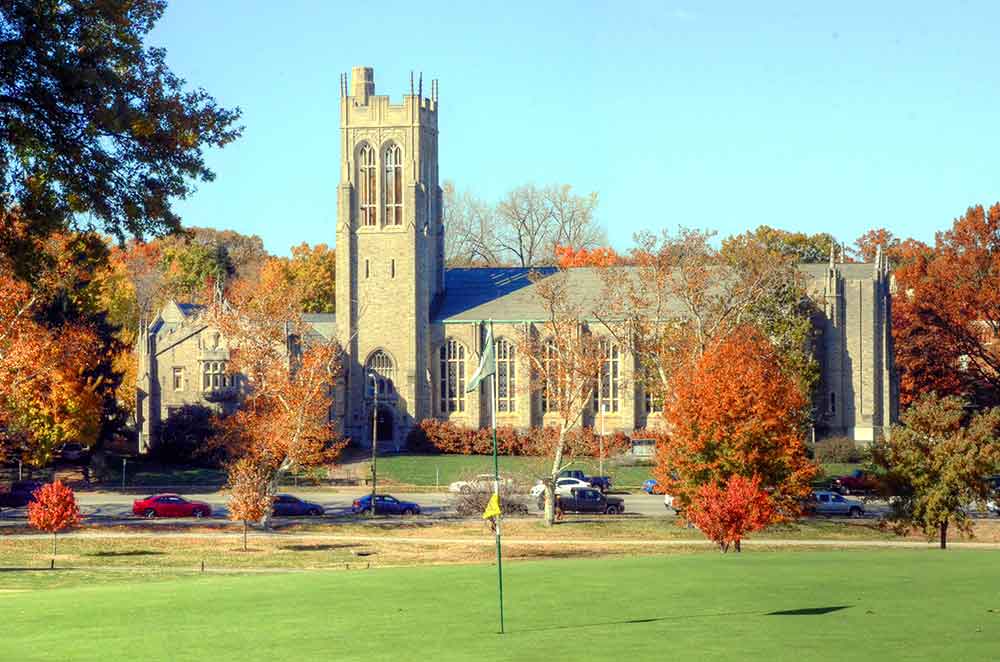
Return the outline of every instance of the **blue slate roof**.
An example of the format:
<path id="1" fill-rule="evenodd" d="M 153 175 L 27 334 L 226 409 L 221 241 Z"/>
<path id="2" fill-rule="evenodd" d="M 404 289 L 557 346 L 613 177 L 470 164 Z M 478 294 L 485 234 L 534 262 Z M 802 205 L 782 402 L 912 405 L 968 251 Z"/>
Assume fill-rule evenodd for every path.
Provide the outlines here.
<path id="1" fill-rule="evenodd" d="M 510 267 L 486 268 L 454 268 L 445 270 L 445 293 L 438 300 L 431 316 L 432 321 L 444 321 L 450 319 L 472 320 L 477 319 L 507 319 L 501 315 L 514 314 L 516 318 L 519 306 L 503 305 L 518 299 L 516 293 L 530 290 L 533 284 L 529 276 L 534 271 L 548 276 L 557 270 L 549 267 L 533 269 Z"/>

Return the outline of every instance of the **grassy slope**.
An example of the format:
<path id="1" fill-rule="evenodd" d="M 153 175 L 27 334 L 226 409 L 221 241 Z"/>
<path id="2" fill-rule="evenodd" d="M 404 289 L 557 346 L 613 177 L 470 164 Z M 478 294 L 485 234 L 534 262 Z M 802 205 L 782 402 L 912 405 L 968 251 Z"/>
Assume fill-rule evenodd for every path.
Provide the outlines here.
<path id="1" fill-rule="evenodd" d="M 402 484 L 429 486 L 439 485 L 445 487 L 451 482 L 478 473 L 492 473 L 492 456 L 462 455 L 398 455 L 378 458 L 378 469 L 380 477 Z M 627 466 L 606 462 L 603 474 L 611 476 L 613 485 L 617 487 L 638 487 L 651 476 L 652 467 L 647 465 Z M 499 460 L 501 471 L 530 475 L 535 475 L 546 468 L 545 463 L 536 458 L 501 456 Z M 857 466 L 848 464 L 831 464 L 823 466 L 825 477 L 841 475 L 849 472 Z M 587 475 L 598 474 L 598 462 L 591 460 L 579 460 L 571 468 L 583 470 Z"/>
<path id="2" fill-rule="evenodd" d="M 613 659 L 692 659 L 788 660 L 817 659 L 820 652 L 840 660 L 913 659 L 993 660 L 1000 647 L 1000 567 L 993 552 L 880 551 L 876 552 L 703 554 L 652 558 L 517 563 L 506 566 L 507 636 L 496 637 L 495 569 L 487 565 L 179 579 L 170 582 L 95 586 L 7 595 L 0 605 L 5 634 L 0 640 L 0 658 L 23 660 L 302 660 L 495 659 L 548 660 L 566 646 L 589 656 Z M 829 613 L 801 612 L 842 607 Z"/>

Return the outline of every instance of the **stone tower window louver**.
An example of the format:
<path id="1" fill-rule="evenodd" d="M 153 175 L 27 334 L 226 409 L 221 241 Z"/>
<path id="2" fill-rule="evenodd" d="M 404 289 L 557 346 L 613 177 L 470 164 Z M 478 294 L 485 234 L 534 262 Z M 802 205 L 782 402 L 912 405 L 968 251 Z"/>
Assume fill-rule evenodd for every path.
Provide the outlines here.
<path id="1" fill-rule="evenodd" d="M 370 227 L 377 225 L 376 198 L 376 156 L 374 148 L 366 143 L 361 148 L 359 154 L 359 174 L 358 178 L 359 190 L 359 211 L 362 226 Z"/>
<path id="2" fill-rule="evenodd" d="M 387 224 L 398 226 L 403 224 L 402 215 L 403 187 L 402 182 L 402 155 L 400 147 L 394 144 L 390 144 L 385 151 L 385 178 L 384 182 L 385 198 L 385 218 Z"/>

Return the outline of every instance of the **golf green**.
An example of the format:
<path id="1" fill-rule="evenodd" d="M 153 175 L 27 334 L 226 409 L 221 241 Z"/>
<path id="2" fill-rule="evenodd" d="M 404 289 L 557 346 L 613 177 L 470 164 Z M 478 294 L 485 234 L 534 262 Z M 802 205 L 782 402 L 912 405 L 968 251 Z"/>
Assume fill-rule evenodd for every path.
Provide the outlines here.
<path id="1" fill-rule="evenodd" d="M 705 553 L 673 556 L 512 563 L 505 566 L 506 635 L 498 635 L 496 567 L 471 565 L 225 576 L 195 576 L 180 579 L 5 593 L 0 571 L 0 660 L 269 660 L 550 660 L 559 658 L 625 660 L 994 660 L 1000 657 L 1000 555 L 985 551 L 882 550 L 878 551 Z"/>

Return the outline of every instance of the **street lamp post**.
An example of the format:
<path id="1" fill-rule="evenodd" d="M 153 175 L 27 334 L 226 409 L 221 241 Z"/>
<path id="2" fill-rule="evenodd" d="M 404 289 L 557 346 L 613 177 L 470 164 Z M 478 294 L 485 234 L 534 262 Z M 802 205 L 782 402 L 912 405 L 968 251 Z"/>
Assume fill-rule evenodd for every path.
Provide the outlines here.
<path id="1" fill-rule="evenodd" d="M 377 470 L 377 419 L 378 397 L 378 381 L 376 375 L 373 373 L 368 375 L 372 379 L 373 387 L 372 449 L 372 486 L 370 510 L 370 516 L 374 517 L 375 513 Z"/>
<path id="2" fill-rule="evenodd" d="M 599 475 L 604 476 L 603 461 L 603 440 L 605 433 L 605 417 L 607 410 L 607 403 L 602 403 L 601 412 L 601 435 L 599 441 Z"/>

